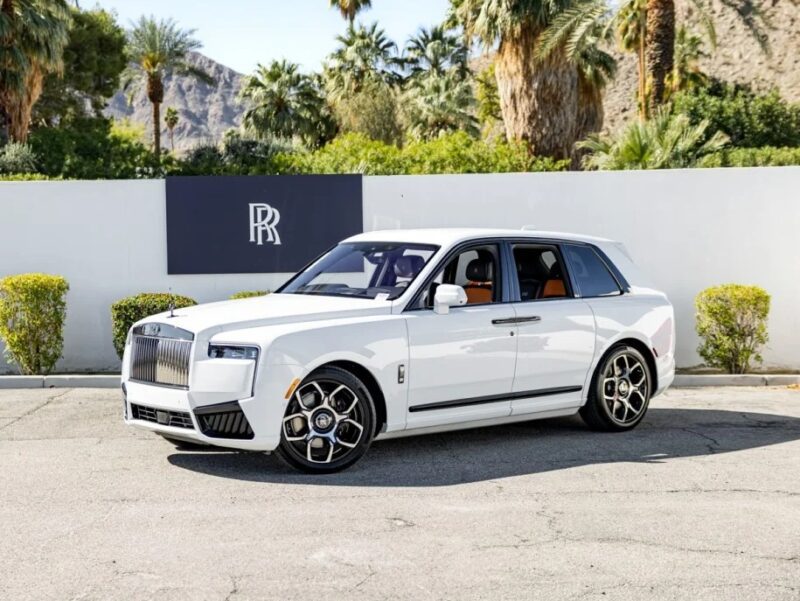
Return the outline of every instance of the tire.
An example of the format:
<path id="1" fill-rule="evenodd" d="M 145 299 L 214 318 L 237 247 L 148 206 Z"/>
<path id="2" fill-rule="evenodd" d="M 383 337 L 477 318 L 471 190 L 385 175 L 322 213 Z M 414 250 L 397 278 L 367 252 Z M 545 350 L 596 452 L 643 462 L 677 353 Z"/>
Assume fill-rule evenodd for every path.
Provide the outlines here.
<path id="1" fill-rule="evenodd" d="M 194 450 L 207 449 L 210 447 L 208 445 L 201 443 L 193 442 L 171 437 L 172 436 L 161 434 L 158 435 L 174 445 L 177 449 L 182 450 Z"/>
<path id="2" fill-rule="evenodd" d="M 623 344 L 618 344 L 611 348 L 598 366 L 592 379 L 591 387 L 586 404 L 580 409 L 580 414 L 585 423 L 592 429 L 600 431 L 618 432 L 631 430 L 641 422 L 647 411 L 653 387 L 652 374 L 645 358 L 636 348 Z"/>
<path id="3" fill-rule="evenodd" d="M 281 442 L 275 453 L 288 465 L 305 473 L 318 474 L 338 472 L 351 466 L 366 453 L 374 437 L 376 418 L 374 403 L 366 386 L 353 374 L 343 369 L 331 366 L 318 369 L 307 377 L 297 388 L 287 407 L 281 426 Z"/>

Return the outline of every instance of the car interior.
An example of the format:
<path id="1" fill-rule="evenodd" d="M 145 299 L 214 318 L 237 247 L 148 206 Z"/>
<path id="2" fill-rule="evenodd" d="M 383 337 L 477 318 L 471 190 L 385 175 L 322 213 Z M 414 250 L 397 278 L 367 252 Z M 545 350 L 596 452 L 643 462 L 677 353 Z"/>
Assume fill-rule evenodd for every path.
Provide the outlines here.
<path id="1" fill-rule="evenodd" d="M 549 247 L 544 247 L 516 245 L 513 250 L 518 276 L 521 301 L 554 298 L 562 298 L 567 296 L 566 286 L 564 280 L 564 273 L 555 251 Z"/>

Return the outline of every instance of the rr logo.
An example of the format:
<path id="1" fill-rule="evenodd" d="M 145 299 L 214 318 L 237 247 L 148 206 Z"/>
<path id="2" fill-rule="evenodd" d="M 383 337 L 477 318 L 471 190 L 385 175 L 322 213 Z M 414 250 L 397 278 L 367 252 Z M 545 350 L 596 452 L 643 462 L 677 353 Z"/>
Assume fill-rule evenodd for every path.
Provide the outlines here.
<path id="1" fill-rule="evenodd" d="M 281 245 L 281 241 L 280 236 L 276 228 L 280 220 L 280 214 L 278 210 L 265 203 L 249 203 L 250 219 L 250 242 L 259 245 L 263 245 L 265 239 L 264 234 L 266 231 L 266 241 L 277 245 Z"/>

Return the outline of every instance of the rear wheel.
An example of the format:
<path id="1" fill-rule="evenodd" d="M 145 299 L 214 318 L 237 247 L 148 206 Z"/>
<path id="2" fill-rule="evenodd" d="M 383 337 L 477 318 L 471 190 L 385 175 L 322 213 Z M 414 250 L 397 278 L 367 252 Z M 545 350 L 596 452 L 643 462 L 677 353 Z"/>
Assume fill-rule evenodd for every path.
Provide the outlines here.
<path id="1" fill-rule="evenodd" d="M 587 403 L 580 410 L 581 417 L 592 429 L 607 431 L 623 431 L 632 429 L 642 420 L 648 408 L 652 389 L 652 376 L 646 360 L 638 350 L 628 345 L 621 344 L 612 348 L 599 365 L 592 380 L 592 385 Z"/>
<path id="2" fill-rule="evenodd" d="M 376 417 L 374 404 L 368 390 L 360 380 L 349 372 L 337 367 L 324 367 L 312 373 L 298 387 L 289 402 L 283 419 L 281 441 L 276 453 L 292 467 L 310 473 L 330 473 L 345 469 L 362 457 L 373 440 Z"/>

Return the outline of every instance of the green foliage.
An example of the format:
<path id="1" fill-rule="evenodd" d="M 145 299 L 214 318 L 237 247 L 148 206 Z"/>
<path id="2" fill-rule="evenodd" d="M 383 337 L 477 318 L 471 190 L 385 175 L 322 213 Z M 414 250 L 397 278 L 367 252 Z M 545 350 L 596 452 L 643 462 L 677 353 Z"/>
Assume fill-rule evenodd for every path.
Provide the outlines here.
<path id="1" fill-rule="evenodd" d="M 470 72 L 468 63 L 469 52 L 461 36 L 441 25 L 426 29 L 421 27 L 417 34 L 410 37 L 405 48 L 404 59 L 412 80 L 430 75 L 442 76 L 449 72 L 454 72 L 460 80 L 466 79 Z"/>
<path id="2" fill-rule="evenodd" d="M 401 149 L 354 134 L 343 135 L 316 152 L 282 156 L 284 163 L 281 171 L 291 173 L 360 173 L 374 175 L 472 173 L 543 171 L 559 171 L 567 169 L 568 161 L 556 161 L 550 158 L 530 157 L 524 144 L 503 142 L 491 143 L 475 139 L 463 132 L 455 132 L 430 141 L 415 141 Z"/>
<path id="3" fill-rule="evenodd" d="M 29 145 L 19 143 L 11 142 L 0 148 L 0 174 L 27 174 L 36 172 L 36 155 Z"/>
<path id="4" fill-rule="evenodd" d="M 234 300 L 265 296 L 271 293 L 268 291 L 260 290 L 262 291 L 241 291 L 234 294 L 230 296 L 230 300 Z"/>
<path id="5" fill-rule="evenodd" d="M 329 5 L 338 9 L 342 17 L 348 20 L 352 25 L 358 12 L 366 8 L 371 7 L 371 0 L 329 0 Z"/>
<path id="6" fill-rule="evenodd" d="M 735 284 L 727 284 L 709 288 L 700 293 L 695 299 L 696 315 L 696 330 L 702 341 L 697 351 L 708 365 L 725 369 L 729 373 L 739 374 L 748 372 L 752 361 L 761 362 L 760 348 L 768 341 L 767 322 L 770 306 L 770 295 L 760 287 Z"/>
<path id="7" fill-rule="evenodd" d="M 45 175 L 34 173 L 22 173 L 20 174 L 0 174 L 0 182 L 13 182 L 36 181 L 44 181 L 59 180 L 63 178 L 52 178 Z"/>
<path id="8" fill-rule="evenodd" d="M 122 358 L 127 334 L 134 323 L 152 315 L 168 311 L 171 307 L 175 309 L 196 305 L 196 301 L 188 297 L 166 293 L 142 293 L 137 295 L 124 298 L 114 303 L 111 307 L 112 329 L 113 343 L 118 356 Z"/>
<path id="9" fill-rule="evenodd" d="M 361 134 L 372 140 L 376 140 L 389 144 L 399 143 L 402 139 L 402 130 L 399 122 L 397 93 L 395 89 L 384 84 L 372 83 L 361 90 L 343 97 L 334 105 L 334 113 L 342 133 L 356 133 Z"/>
<path id="10" fill-rule="evenodd" d="M 121 76 L 127 65 L 125 30 L 119 26 L 113 13 L 98 8 L 91 10 L 72 10 L 72 26 L 69 32 L 69 42 L 63 51 L 63 74 L 50 74 L 45 78 L 42 94 L 34 108 L 33 122 L 53 125 L 63 119 L 90 116 L 100 117 L 108 99 L 119 89 Z"/>
<path id="11" fill-rule="evenodd" d="M 0 337 L 6 345 L 5 353 L 9 363 L 16 364 L 23 375 L 42 375 L 50 373 L 61 356 L 63 345 L 63 328 L 66 315 L 66 294 L 70 287 L 63 277 L 51 275 L 33 273 L 10 276 L 0 280 Z"/>
<path id="12" fill-rule="evenodd" d="M 686 115 L 693 124 L 698 124 L 704 121 L 708 122 L 708 133 L 723 132 L 730 138 L 731 145 L 738 147 L 755 148 L 764 146 L 783 147 L 800 146 L 800 104 L 791 104 L 783 100 L 776 89 L 762 96 L 745 86 L 715 82 L 709 86 L 687 91 L 676 95 L 673 104 L 674 113 Z"/>
<path id="13" fill-rule="evenodd" d="M 180 175 L 266 175 L 276 173 L 275 158 L 276 154 L 285 148 L 272 142 L 244 137 L 236 130 L 231 130 L 225 133 L 222 145 L 200 145 L 192 149 L 183 159 L 179 160 L 171 174 Z"/>
<path id="14" fill-rule="evenodd" d="M 315 147 L 330 140 L 335 132 L 335 126 L 328 106 L 317 83 L 316 79 L 299 71 L 299 65 L 284 60 L 272 62 L 268 67 L 259 64 L 255 74 L 247 79 L 240 95 L 248 107 L 244 114 L 243 123 L 245 130 L 259 138 L 291 140 L 298 139 L 307 147 Z"/>
<path id="15" fill-rule="evenodd" d="M 403 111 L 408 133 L 413 139 L 432 139 L 448 133 L 461 130 L 473 135 L 478 135 L 477 120 L 472 112 L 475 102 L 471 82 L 462 78 L 455 69 L 440 75 L 432 73 L 412 79 L 403 98 Z"/>
<path id="16" fill-rule="evenodd" d="M 477 116 L 480 123 L 485 127 L 491 127 L 497 122 L 502 122 L 502 115 L 500 102 L 495 73 L 495 65 L 492 63 L 475 78 L 476 85 Z"/>
<path id="17" fill-rule="evenodd" d="M 735 148 L 725 149 L 707 156 L 701 159 L 699 166 L 704 167 L 754 167 L 787 166 L 800 166 L 800 147 L 788 148 L 764 147 L 760 148 Z"/>
<path id="18" fill-rule="evenodd" d="M 584 166 L 588 168 L 607 170 L 684 168 L 694 166 L 703 157 L 721 149 L 727 142 L 726 136 L 719 132 L 708 135 L 709 124 L 705 120 L 694 126 L 685 115 L 672 115 L 663 110 L 647 122 L 636 121 L 630 124 L 614 138 L 609 138 L 598 135 L 592 136 L 577 146 L 590 152 L 584 159 Z"/>
<path id="19" fill-rule="evenodd" d="M 162 172 L 153 155 L 140 141 L 140 133 L 130 128 L 116 127 L 110 119 L 84 117 L 64 122 L 57 127 L 46 127 L 35 130 L 30 137 L 30 145 L 37 156 L 38 171 L 48 176 L 81 179 L 127 179 L 159 176 Z"/>

